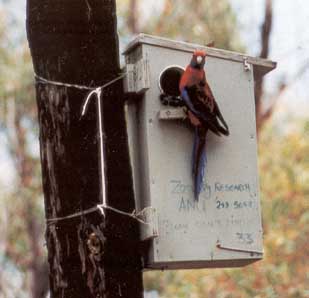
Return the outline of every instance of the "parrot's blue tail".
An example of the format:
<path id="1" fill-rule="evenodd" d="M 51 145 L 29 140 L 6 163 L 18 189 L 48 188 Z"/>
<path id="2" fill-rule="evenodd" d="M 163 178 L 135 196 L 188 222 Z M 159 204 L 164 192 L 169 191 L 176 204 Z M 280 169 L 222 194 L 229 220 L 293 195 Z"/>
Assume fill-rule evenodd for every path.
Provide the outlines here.
<path id="1" fill-rule="evenodd" d="M 199 199 L 199 196 L 202 190 L 203 186 L 203 182 L 207 160 L 206 149 L 206 131 L 203 129 L 197 127 L 196 129 L 195 127 L 195 134 L 193 147 L 192 162 L 192 169 L 194 181 L 194 196 L 196 201 L 200 200 Z"/>
<path id="2" fill-rule="evenodd" d="M 196 170 L 197 149 L 199 141 L 198 130 L 197 126 L 195 129 L 195 130 L 193 146 L 192 155 L 192 161 L 191 159 L 192 167 L 192 174 L 194 178 L 195 168 Z"/>

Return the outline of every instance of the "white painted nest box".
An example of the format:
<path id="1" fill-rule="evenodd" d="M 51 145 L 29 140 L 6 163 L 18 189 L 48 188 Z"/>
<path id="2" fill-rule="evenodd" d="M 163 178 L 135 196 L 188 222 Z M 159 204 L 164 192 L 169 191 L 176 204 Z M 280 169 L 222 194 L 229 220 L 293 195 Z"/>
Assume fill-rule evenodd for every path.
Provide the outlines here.
<path id="1" fill-rule="evenodd" d="M 149 221 L 149 225 L 141 224 L 142 240 L 148 239 L 150 243 L 145 262 L 145 269 L 182 269 L 212 267 L 232 267 L 246 265 L 263 258 L 262 231 L 257 162 L 257 146 L 254 91 L 254 82 L 276 67 L 275 63 L 267 60 L 250 57 L 238 53 L 155 37 L 142 34 L 132 41 L 124 52 L 128 73 L 126 83 L 127 92 L 140 94 L 127 102 L 128 133 L 132 165 L 133 169 L 135 194 L 138 211 L 143 211 L 144 219 Z M 178 84 L 184 68 L 189 64 L 194 50 L 205 48 L 207 53 L 205 69 L 207 79 L 223 115 L 230 129 L 230 137 L 219 137 L 211 133 L 207 134 L 207 165 L 205 171 L 204 186 L 197 203 L 194 199 L 191 166 L 191 161 L 194 132 L 187 120 L 179 99 Z"/>

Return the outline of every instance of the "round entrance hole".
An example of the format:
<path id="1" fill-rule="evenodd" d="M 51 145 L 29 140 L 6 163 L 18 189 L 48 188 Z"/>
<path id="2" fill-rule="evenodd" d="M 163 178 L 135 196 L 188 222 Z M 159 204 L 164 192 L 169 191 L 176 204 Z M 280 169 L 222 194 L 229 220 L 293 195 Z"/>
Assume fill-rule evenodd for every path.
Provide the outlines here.
<path id="1" fill-rule="evenodd" d="M 169 96 L 176 97 L 180 96 L 179 85 L 181 77 L 185 69 L 180 66 L 176 65 L 172 65 L 167 67 L 161 72 L 161 73 L 159 77 L 159 87 L 161 91 L 162 94 Z"/>

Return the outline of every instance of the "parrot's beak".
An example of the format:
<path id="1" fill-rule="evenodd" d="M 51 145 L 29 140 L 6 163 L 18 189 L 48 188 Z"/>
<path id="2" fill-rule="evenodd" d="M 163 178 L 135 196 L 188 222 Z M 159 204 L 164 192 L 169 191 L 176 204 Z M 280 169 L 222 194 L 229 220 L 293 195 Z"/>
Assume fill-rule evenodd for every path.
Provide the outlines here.
<path id="1" fill-rule="evenodd" d="M 198 64 L 202 64 L 201 63 L 203 59 L 201 56 L 197 56 L 197 60 L 196 58 Z"/>

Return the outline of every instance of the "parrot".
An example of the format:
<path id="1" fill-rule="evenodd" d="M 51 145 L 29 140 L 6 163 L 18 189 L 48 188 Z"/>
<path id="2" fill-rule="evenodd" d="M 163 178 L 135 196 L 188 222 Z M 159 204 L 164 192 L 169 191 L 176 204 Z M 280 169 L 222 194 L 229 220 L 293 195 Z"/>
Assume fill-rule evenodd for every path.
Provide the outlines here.
<path id="1" fill-rule="evenodd" d="M 192 154 L 192 172 L 194 188 L 194 198 L 197 202 L 203 186 L 204 173 L 207 161 L 206 150 L 206 137 L 208 130 L 219 136 L 223 135 L 228 137 L 229 133 L 229 128 L 221 113 L 218 105 L 214 97 L 206 78 L 205 69 L 206 51 L 202 50 L 195 50 L 190 63 L 186 68 L 181 77 L 179 84 L 179 88 L 181 99 L 185 104 L 187 116 L 195 131 L 194 136 L 194 140 Z"/>

